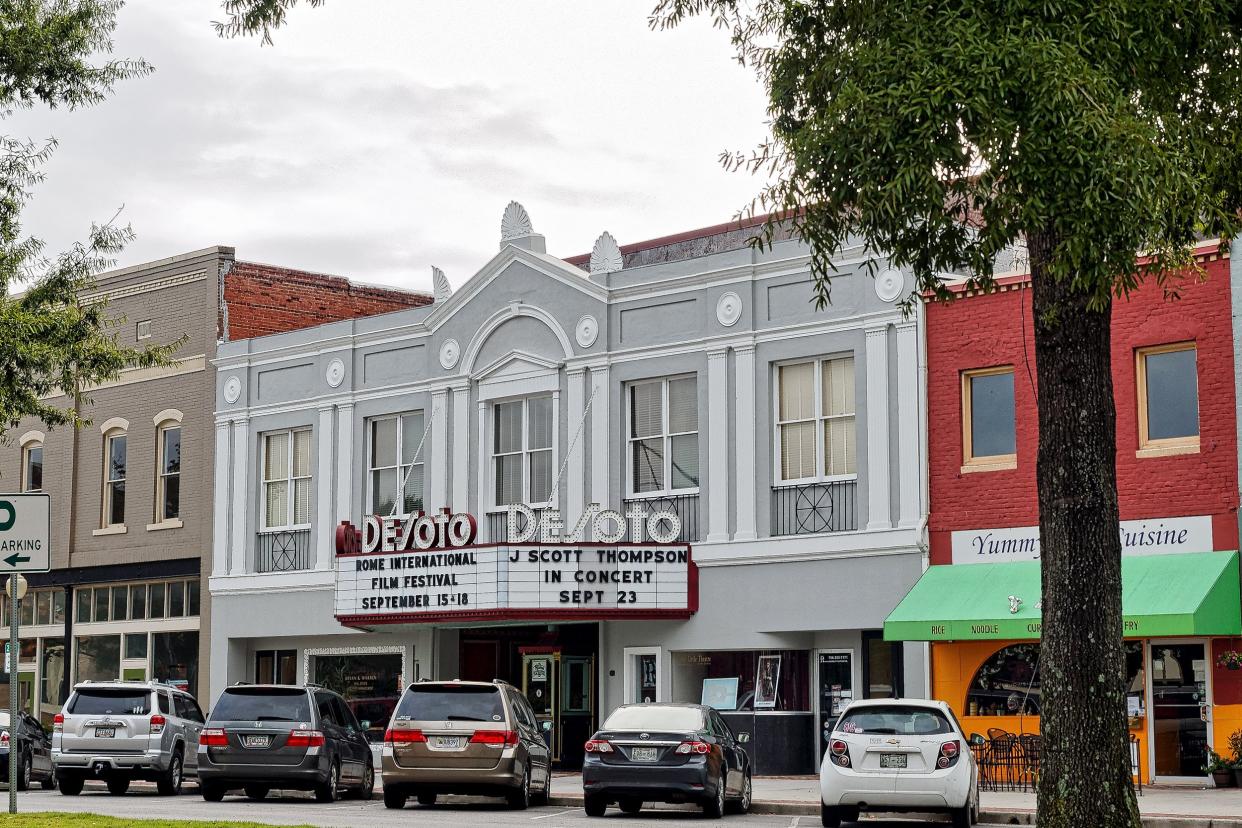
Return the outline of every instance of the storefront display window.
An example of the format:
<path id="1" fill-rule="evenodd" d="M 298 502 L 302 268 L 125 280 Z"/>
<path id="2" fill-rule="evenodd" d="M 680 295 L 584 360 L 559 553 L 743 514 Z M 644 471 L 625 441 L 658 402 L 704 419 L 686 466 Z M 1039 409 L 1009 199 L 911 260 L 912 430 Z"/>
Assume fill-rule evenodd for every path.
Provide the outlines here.
<path id="1" fill-rule="evenodd" d="M 904 696 L 904 646 L 902 642 L 887 642 L 883 640 L 883 632 L 879 630 L 863 631 L 864 652 L 863 661 L 864 689 L 864 698 L 899 698 Z"/>
<path id="2" fill-rule="evenodd" d="M 1039 643 L 1021 643 L 1003 647 L 985 662 L 975 674 L 968 692 L 966 714 L 972 716 L 1002 716 L 1039 715 L 1040 709 Z M 1126 642 L 1126 689 L 1130 699 L 1129 704 L 1131 717 L 1142 716 L 1145 675 L 1143 671 L 1143 649 L 1141 641 Z"/>
<path id="3" fill-rule="evenodd" d="M 291 685 L 297 683 L 296 650 L 263 650 L 255 652 L 255 682 L 259 684 L 274 684 Z"/>
<path id="4" fill-rule="evenodd" d="M 192 693 L 197 690 L 198 674 L 199 631 L 184 631 L 182 632 L 158 633 L 152 634 L 153 662 L 153 678 L 158 681 L 167 682 Z"/>
<path id="5" fill-rule="evenodd" d="M 42 644 L 42 691 L 41 700 L 43 704 L 58 705 L 63 702 L 61 694 L 65 664 L 63 640 L 58 638 L 44 638 Z"/>
<path id="6" fill-rule="evenodd" d="M 809 653 L 805 651 L 714 651 L 710 652 L 678 652 L 672 654 L 672 701 L 687 703 L 704 703 L 705 693 L 709 704 L 713 702 L 722 710 L 767 711 L 810 711 L 809 672 Z M 731 689 L 736 683 L 736 695 Z"/>
<path id="7" fill-rule="evenodd" d="M 114 681 L 120 676 L 121 635 L 109 636 L 86 636 L 76 637 L 76 681 Z"/>
<path id="8" fill-rule="evenodd" d="M 402 655 L 398 653 L 360 653 L 336 655 L 313 655 L 313 673 L 315 683 L 336 691 L 342 695 L 358 720 L 364 724 L 369 741 L 380 742 L 402 692 Z"/>

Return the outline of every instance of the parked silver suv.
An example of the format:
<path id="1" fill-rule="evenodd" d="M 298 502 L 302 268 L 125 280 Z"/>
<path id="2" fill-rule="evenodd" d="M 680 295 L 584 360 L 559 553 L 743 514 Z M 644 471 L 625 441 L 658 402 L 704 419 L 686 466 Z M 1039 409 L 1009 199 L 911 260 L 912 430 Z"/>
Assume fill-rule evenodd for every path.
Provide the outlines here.
<path id="1" fill-rule="evenodd" d="M 134 779 L 156 782 L 160 795 L 179 794 L 185 774 L 196 776 L 198 741 L 205 719 L 194 697 L 172 686 L 154 682 L 84 682 L 77 685 L 61 712 L 55 716 L 52 739 L 52 757 L 61 794 L 79 795 L 87 778 L 102 779 L 114 796 L 124 794 Z"/>

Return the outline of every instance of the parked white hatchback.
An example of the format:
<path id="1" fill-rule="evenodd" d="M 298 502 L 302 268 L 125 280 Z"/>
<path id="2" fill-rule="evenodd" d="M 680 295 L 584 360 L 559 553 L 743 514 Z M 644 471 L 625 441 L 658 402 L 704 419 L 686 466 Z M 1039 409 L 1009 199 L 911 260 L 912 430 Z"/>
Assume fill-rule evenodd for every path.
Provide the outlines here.
<path id="1" fill-rule="evenodd" d="M 822 824 L 828 828 L 838 828 L 843 821 L 857 821 L 860 811 L 949 813 L 956 828 L 967 828 L 977 822 L 979 806 L 977 768 L 966 737 L 950 708 L 944 702 L 913 699 L 879 699 L 853 702 L 842 712 L 830 736 L 820 775 Z"/>

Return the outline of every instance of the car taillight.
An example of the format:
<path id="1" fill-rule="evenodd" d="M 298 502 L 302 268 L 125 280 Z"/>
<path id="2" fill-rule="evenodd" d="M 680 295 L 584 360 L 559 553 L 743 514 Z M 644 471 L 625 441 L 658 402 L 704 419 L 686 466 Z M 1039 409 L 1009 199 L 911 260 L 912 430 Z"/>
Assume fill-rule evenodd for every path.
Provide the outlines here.
<path id="1" fill-rule="evenodd" d="M 510 730 L 497 731 L 487 730 L 482 730 L 474 732 L 469 741 L 473 744 L 483 744 L 491 747 L 502 748 L 516 746 L 518 742 L 518 735 L 516 731 Z"/>
<path id="2" fill-rule="evenodd" d="M 226 747 L 228 743 L 226 734 L 223 729 L 213 728 L 206 728 L 201 731 L 199 740 L 200 746 L 213 747 Z"/>
<path id="3" fill-rule="evenodd" d="M 10 735 L 8 731 L 2 731 L 0 734 L 0 745 L 5 745 L 9 744 L 10 740 Z"/>
<path id="4" fill-rule="evenodd" d="M 56 713 L 53 719 L 53 733 L 63 733 L 64 715 L 60 713 Z"/>
<path id="5" fill-rule="evenodd" d="M 600 740 L 592 739 L 585 743 L 584 749 L 586 753 L 592 753 L 601 754 L 614 752 L 614 747 L 606 740 Z"/>
<path id="6" fill-rule="evenodd" d="M 421 730 L 415 729 L 397 729 L 389 728 L 386 732 L 384 737 L 386 742 L 393 744 L 426 743 L 427 739 L 425 735 Z"/>
<path id="7" fill-rule="evenodd" d="M 704 742 L 695 740 L 683 742 L 676 747 L 675 754 L 685 755 L 692 754 L 704 755 L 711 752 L 711 745 Z"/>
<path id="8" fill-rule="evenodd" d="M 848 751 L 848 744 L 841 739 L 831 741 L 830 747 L 830 751 L 833 757 L 832 761 L 840 767 L 850 767 L 850 759 Z"/>
<path id="9" fill-rule="evenodd" d="M 157 735 L 162 734 L 166 723 L 165 717 L 158 714 L 150 716 L 150 733 L 153 735 Z"/>
<path id="10" fill-rule="evenodd" d="M 292 730 L 285 745 L 289 747 L 303 747 L 307 748 L 324 746 L 325 742 L 324 733 L 314 730 Z"/>
<path id="11" fill-rule="evenodd" d="M 937 760 L 937 766 L 940 768 L 947 768 L 955 764 L 960 754 L 960 745 L 958 741 L 953 740 L 942 743 L 940 750 L 940 754 Z"/>

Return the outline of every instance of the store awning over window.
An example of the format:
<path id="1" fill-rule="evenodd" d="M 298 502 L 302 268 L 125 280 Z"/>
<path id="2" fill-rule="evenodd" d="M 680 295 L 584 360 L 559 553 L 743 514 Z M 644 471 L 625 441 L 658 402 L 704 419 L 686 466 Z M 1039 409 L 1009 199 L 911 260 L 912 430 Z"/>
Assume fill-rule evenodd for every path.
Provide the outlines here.
<path id="1" fill-rule="evenodd" d="M 931 566 L 884 622 L 884 637 L 891 641 L 992 640 L 1039 639 L 1042 623 L 1039 605 L 1041 590 L 1039 561 Z M 1138 638 L 1242 634 L 1240 614 L 1239 552 L 1233 551 L 1124 557 L 1122 561 L 1124 636 Z"/>

